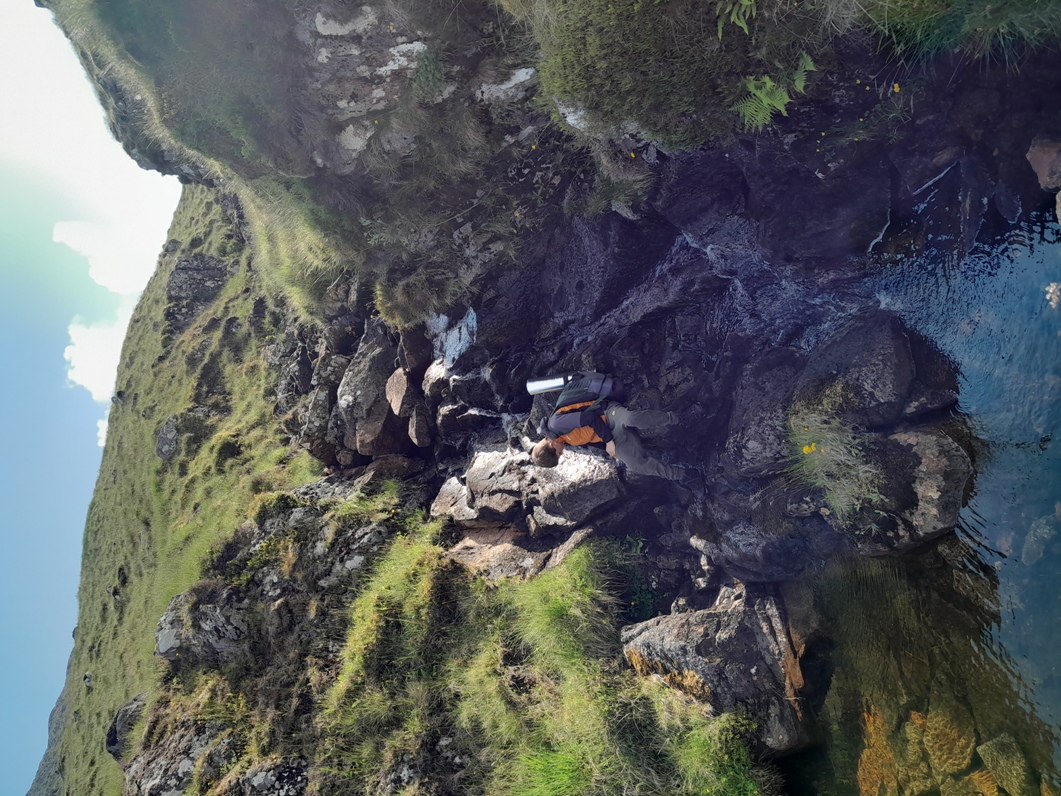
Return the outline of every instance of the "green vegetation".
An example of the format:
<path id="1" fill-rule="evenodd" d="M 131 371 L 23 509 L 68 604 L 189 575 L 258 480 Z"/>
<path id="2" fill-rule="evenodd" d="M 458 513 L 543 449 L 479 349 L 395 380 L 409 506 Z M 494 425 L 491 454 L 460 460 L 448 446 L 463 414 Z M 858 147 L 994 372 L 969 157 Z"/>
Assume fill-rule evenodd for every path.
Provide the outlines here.
<path id="1" fill-rule="evenodd" d="M 866 461 L 859 435 L 851 426 L 835 416 L 820 409 L 797 407 L 789 416 L 790 474 L 796 482 L 822 491 L 827 505 L 841 523 L 861 509 L 878 502 L 877 486 L 881 475 L 877 467 Z"/>
<path id="2" fill-rule="evenodd" d="M 931 56 L 947 50 L 961 49 L 977 57 L 999 56 L 1008 60 L 1014 59 L 1024 47 L 1056 45 L 1061 32 L 1061 7 L 1050 0 L 902 0 L 870 0 L 857 4 L 900 54 L 920 57 Z M 838 6 L 852 0 L 840 0 Z"/>
<path id="3" fill-rule="evenodd" d="M 153 632 L 170 599 L 199 580 L 201 562 L 214 543 L 243 524 L 256 493 L 289 488 L 317 477 L 321 466 L 304 454 L 291 454 L 272 414 L 268 394 L 272 384 L 261 354 L 279 316 L 248 270 L 249 251 L 222 211 L 219 195 L 205 188 L 187 187 L 169 234 L 184 245 L 171 256 L 164 256 L 133 317 L 122 354 L 118 385 L 122 401 L 111 409 L 107 443 L 84 535 L 79 621 L 70 672 L 70 716 L 60 749 L 69 793 L 115 793 L 121 790 L 121 773 L 103 749 L 101 741 L 117 709 L 138 692 L 156 693 L 158 674 Z M 185 333 L 174 337 L 162 326 L 166 284 L 174 259 L 194 252 L 221 257 L 235 264 L 237 272 L 207 311 Z M 170 417 L 180 418 L 179 452 L 167 463 L 156 455 L 157 430 Z M 93 673 L 91 691 L 80 683 L 85 671 Z"/>
<path id="4" fill-rule="evenodd" d="M 787 75 L 796 70 L 804 56 L 816 59 L 828 48 L 828 38 L 811 7 L 786 0 L 704 3 L 693 0 L 668 0 L 664 2 L 589 0 L 501 0 L 505 8 L 530 27 L 541 46 L 542 94 L 585 109 L 600 128 L 634 122 L 650 135 L 677 144 L 689 144 L 732 131 L 737 120 L 731 108 L 745 97 L 749 75 Z"/>
<path id="5" fill-rule="evenodd" d="M 707 717 L 704 706 L 658 684 L 642 680 L 619 662 L 615 590 L 624 553 L 614 542 L 598 542 L 575 550 L 562 565 L 527 582 L 484 583 L 449 561 L 435 539 L 439 527 L 424 524 L 396 540 L 353 603 L 341 674 L 328 692 L 319 727 L 321 769 L 311 789 L 316 793 L 370 793 L 405 763 L 414 773 L 410 793 L 429 792 L 419 776 L 444 778 L 451 789 L 459 780 L 461 792 L 526 796 L 568 794 L 755 794 L 760 792 L 744 739 L 750 727 L 740 716 Z"/>

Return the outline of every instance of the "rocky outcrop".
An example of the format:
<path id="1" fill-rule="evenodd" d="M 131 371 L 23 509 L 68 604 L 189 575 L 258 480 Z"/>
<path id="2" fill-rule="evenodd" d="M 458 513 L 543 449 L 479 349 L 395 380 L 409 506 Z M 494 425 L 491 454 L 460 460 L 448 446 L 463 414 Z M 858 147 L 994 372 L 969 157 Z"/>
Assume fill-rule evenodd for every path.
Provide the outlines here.
<path id="1" fill-rule="evenodd" d="M 165 660 L 195 667 L 237 665 L 249 662 L 251 655 L 248 642 L 249 627 L 248 620 L 249 605 L 234 590 L 223 588 L 216 594 L 183 593 L 174 597 L 160 620 L 156 632 L 156 653 Z"/>
<path id="2" fill-rule="evenodd" d="M 710 704 L 717 712 L 744 708 L 763 722 L 758 736 L 764 748 L 774 754 L 790 752 L 809 743 L 797 692 L 803 687 L 803 676 L 777 598 L 768 592 L 751 590 L 739 584 L 722 588 L 713 606 L 702 610 L 663 616 L 622 628 L 621 640 L 626 658 L 642 676 L 659 676 L 664 682 Z"/>
<path id="3" fill-rule="evenodd" d="M 230 277 L 230 264 L 219 258 L 200 253 L 178 259 L 167 283 L 166 296 L 169 303 L 165 312 L 165 317 L 170 335 L 177 335 L 187 329 L 195 318 L 199 316 L 220 292 Z"/>
<path id="4" fill-rule="evenodd" d="M 117 711 L 106 736 L 106 751 L 120 763 L 127 750 L 130 732 L 140 719 L 147 701 L 147 694 L 143 693 L 134 697 Z"/>
<path id="5" fill-rule="evenodd" d="M 501 530 L 538 535 L 571 530 L 584 524 L 616 503 L 626 493 L 613 464 L 601 458 L 575 454 L 562 456 L 558 467 L 551 469 L 534 468 L 527 453 L 504 450 L 475 451 L 462 478 L 454 475 L 444 483 L 431 508 L 432 515 L 448 517 L 462 528 L 470 530 Z"/>

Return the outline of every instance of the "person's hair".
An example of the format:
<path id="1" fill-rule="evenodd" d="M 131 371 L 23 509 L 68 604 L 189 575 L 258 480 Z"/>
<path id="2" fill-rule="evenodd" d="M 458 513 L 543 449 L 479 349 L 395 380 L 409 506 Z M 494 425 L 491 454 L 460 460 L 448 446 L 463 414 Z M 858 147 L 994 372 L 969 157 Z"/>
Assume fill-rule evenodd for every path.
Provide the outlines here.
<path id="1" fill-rule="evenodd" d="M 548 468 L 556 467 L 559 461 L 559 453 L 551 446 L 549 440 L 543 439 L 534 446 L 531 452 L 531 460 L 538 466 Z"/>

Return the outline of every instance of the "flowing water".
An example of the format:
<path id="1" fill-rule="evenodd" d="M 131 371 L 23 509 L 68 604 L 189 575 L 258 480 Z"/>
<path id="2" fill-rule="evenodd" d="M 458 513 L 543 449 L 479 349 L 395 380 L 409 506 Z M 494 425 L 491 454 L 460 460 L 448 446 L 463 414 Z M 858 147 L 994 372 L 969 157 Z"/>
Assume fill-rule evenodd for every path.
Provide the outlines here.
<path id="1" fill-rule="evenodd" d="M 829 686 L 813 697 L 824 744 L 786 772 L 792 793 L 996 793 L 999 785 L 1013 796 L 1057 792 L 1057 773 L 1061 768 L 1061 465 L 1061 234 L 1053 217 L 1042 217 L 959 259 L 928 251 L 914 256 L 881 258 L 867 282 L 867 295 L 893 311 L 952 358 L 960 370 L 961 394 L 954 425 L 974 454 L 975 477 L 956 535 L 930 552 L 902 560 L 839 562 L 807 584 L 832 633 Z"/>

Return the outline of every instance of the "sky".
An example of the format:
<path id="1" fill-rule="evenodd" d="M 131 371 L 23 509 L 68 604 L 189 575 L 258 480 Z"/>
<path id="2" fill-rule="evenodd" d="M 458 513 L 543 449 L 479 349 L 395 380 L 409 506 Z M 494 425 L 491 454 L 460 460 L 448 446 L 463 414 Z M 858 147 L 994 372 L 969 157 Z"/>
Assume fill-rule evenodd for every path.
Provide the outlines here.
<path id="1" fill-rule="evenodd" d="M 47 718 L 63 685 L 76 617 L 82 530 L 98 470 L 121 343 L 134 303 L 153 271 L 181 189 L 176 179 L 140 170 L 107 131 L 102 111 L 75 55 L 48 13 L 28 0 L 4 0 L 0 5 L 0 344 L 0 413 L 6 419 L 4 455 L 0 461 L 0 539 L 6 554 L 5 575 L 0 582 L 0 770 L 4 772 L 3 791 L 18 795 L 28 790 L 47 742 Z"/>

